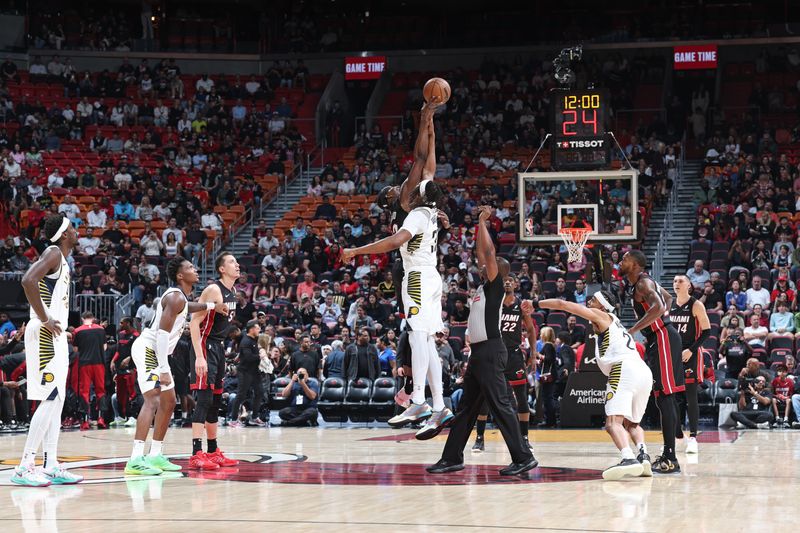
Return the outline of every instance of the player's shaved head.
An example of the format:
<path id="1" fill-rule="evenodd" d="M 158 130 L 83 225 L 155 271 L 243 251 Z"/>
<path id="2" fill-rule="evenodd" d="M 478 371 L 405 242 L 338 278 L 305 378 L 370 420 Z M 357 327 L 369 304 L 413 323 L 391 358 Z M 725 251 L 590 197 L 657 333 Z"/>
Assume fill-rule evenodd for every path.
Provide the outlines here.
<path id="1" fill-rule="evenodd" d="M 647 268 L 647 260 L 645 254 L 639 250 L 631 250 L 625 254 L 629 257 L 644 270 Z"/>
<path id="2" fill-rule="evenodd" d="M 496 260 L 498 268 L 498 273 L 503 280 L 509 275 L 510 269 L 510 264 L 506 259 L 501 257 L 497 257 Z"/>

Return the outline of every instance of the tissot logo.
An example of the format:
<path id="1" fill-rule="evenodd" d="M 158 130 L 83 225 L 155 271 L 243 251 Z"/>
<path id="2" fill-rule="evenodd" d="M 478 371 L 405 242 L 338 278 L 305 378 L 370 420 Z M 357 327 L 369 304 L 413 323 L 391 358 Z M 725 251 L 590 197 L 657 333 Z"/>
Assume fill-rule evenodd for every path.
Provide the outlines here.
<path id="1" fill-rule="evenodd" d="M 604 140 L 574 140 L 570 141 L 563 141 L 557 144 L 563 149 L 570 148 L 600 148 L 604 146 Z"/>

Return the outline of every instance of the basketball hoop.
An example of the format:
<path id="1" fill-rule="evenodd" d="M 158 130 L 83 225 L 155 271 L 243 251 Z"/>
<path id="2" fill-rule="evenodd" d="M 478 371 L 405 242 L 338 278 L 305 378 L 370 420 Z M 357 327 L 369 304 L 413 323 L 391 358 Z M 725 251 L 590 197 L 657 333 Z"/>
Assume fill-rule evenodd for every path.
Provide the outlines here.
<path id="1" fill-rule="evenodd" d="M 588 228 L 576 228 L 564 227 L 559 230 L 559 234 L 563 240 L 568 252 L 568 262 L 573 263 L 580 262 L 583 256 L 583 251 L 589 236 L 593 231 Z"/>

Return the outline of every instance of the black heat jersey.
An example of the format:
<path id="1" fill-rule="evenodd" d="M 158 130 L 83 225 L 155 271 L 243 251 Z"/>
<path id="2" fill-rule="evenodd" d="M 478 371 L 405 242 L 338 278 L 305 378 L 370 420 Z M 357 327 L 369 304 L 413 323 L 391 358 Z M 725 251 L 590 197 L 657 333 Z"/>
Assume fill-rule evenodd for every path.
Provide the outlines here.
<path id="1" fill-rule="evenodd" d="M 688 349 L 696 340 L 699 334 L 699 328 L 698 323 L 692 312 L 693 306 L 696 300 L 694 297 L 690 297 L 688 301 L 683 305 L 678 305 L 677 300 L 673 300 L 673 305 L 669 312 L 670 320 L 680 335 L 682 343 L 682 350 Z"/>
<path id="2" fill-rule="evenodd" d="M 653 323 L 642 330 L 642 334 L 650 341 L 658 332 L 664 329 L 667 325 L 671 324 L 669 317 L 665 315 L 654 321 Z M 633 308 L 637 319 L 643 318 L 647 312 L 649 308 L 648 304 L 644 301 L 638 302 L 633 298 L 633 294 L 636 284 L 633 284 L 630 288 L 631 296 L 633 304 Z M 656 293 L 660 299 L 664 302 L 661 292 L 661 287 L 649 274 L 642 272 L 639 278 L 641 281 L 642 277 L 649 278 L 656 286 Z"/>
<path id="3" fill-rule="evenodd" d="M 211 341 L 226 341 L 231 325 L 231 319 L 235 316 L 235 312 L 237 307 L 237 302 L 234 289 L 228 289 L 219 279 L 213 282 L 220 288 L 223 298 L 223 302 L 229 307 L 229 313 L 227 316 L 216 313 L 215 310 L 210 310 L 206 316 L 201 326 L 202 342 Z"/>
<path id="4" fill-rule="evenodd" d="M 509 354 L 513 352 L 521 350 L 522 338 L 522 313 L 519 299 L 515 298 L 513 302 L 510 306 L 503 305 L 501 309 L 501 333 L 503 341 Z"/>
<path id="5" fill-rule="evenodd" d="M 396 201 L 392 207 L 392 211 L 390 221 L 390 226 L 392 234 L 395 234 L 402 226 L 408 214 L 401 205 L 400 201 Z"/>

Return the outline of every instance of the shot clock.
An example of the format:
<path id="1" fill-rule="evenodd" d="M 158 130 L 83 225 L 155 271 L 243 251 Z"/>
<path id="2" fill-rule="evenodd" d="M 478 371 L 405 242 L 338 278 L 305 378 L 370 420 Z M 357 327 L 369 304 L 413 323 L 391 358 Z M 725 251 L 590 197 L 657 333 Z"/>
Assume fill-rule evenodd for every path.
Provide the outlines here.
<path id="1" fill-rule="evenodd" d="M 554 89 L 551 94 L 551 109 L 553 139 L 552 148 L 552 165 L 558 170 L 582 170 L 599 169 L 610 164 L 610 143 L 607 135 L 608 95 L 606 91 L 593 89 L 585 90 Z"/>

